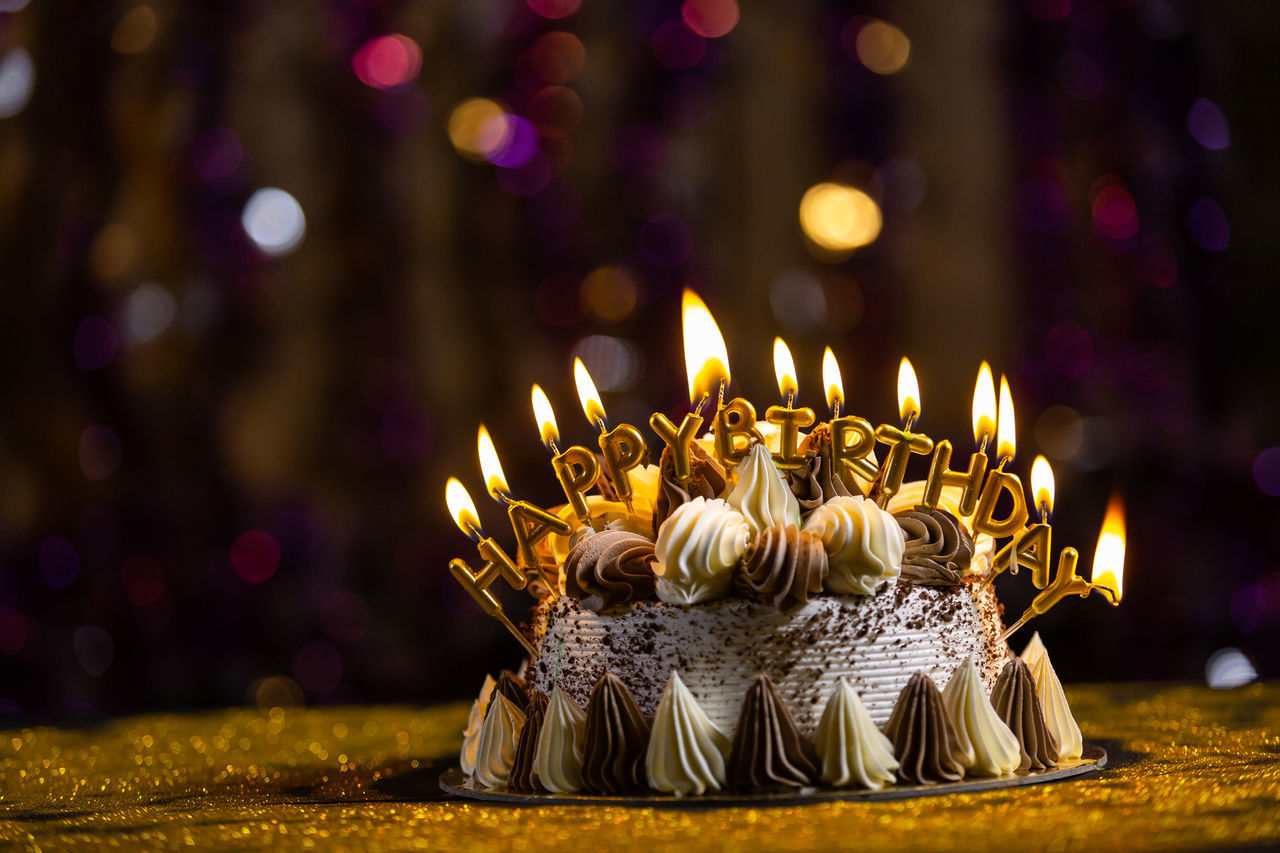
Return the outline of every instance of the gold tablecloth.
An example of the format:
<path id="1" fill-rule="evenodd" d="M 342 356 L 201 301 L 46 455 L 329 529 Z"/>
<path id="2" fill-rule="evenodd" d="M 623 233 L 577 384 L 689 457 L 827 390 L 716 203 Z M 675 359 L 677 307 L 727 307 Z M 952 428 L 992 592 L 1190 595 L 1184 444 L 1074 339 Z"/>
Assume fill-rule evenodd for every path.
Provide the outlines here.
<path id="1" fill-rule="evenodd" d="M 796 807 L 673 810 L 613 807 L 506 807 L 445 799 L 437 789 L 438 775 L 454 761 L 468 706 L 239 710 L 137 716 L 83 728 L 39 727 L 0 732 L 0 840 L 21 850 L 199 848 L 221 850 L 411 849 L 483 851 L 647 850 L 680 844 L 707 850 L 1032 850 L 1179 850 L 1280 844 L 1280 687 L 1258 684 L 1224 693 L 1190 685 L 1075 685 L 1066 691 L 1086 738 L 1107 748 L 1111 765 L 1099 777 L 1011 790 L 871 803 L 825 803 Z"/>

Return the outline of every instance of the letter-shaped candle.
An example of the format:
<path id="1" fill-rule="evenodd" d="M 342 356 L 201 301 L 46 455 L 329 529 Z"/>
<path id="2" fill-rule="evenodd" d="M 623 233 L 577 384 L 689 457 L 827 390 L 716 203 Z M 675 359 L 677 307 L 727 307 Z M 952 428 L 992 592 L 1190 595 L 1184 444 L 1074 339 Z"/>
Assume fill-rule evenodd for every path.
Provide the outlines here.
<path id="1" fill-rule="evenodd" d="M 966 517 L 974 514 L 988 464 L 986 447 L 995 434 L 996 412 L 996 396 L 990 368 L 987 362 L 983 361 L 976 381 L 972 409 L 972 421 L 977 451 L 971 457 L 967 472 L 951 471 L 949 467 L 953 445 L 947 440 L 939 441 L 936 445 L 922 501 L 923 505 L 929 508 L 937 507 L 944 486 L 957 486 L 963 490 L 957 506 L 961 516 Z"/>
<path id="2" fill-rule="evenodd" d="M 926 455 L 933 450 L 933 440 L 926 435 L 914 433 L 910 431 L 920 413 L 918 385 L 914 371 L 908 359 L 904 357 L 900 363 L 898 379 L 898 393 L 901 419 L 903 424 L 902 430 L 885 423 L 875 429 L 876 440 L 889 446 L 890 450 L 879 481 L 881 506 L 885 505 L 890 497 L 898 491 L 905 477 L 906 467 L 910 454 Z"/>
<path id="3" fill-rule="evenodd" d="M 784 404 L 780 406 L 770 406 L 765 413 L 765 420 L 779 427 L 779 450 L 772 455 L 776 466 L 781 471 L 798 469 L 804 465 L 805 457 L 798 452 L 799 429 L 812 426 L 817 418 L 812 408 L 804 407 L 798 409 L 792 408 L 798 389 L 794 364 L 788 347 L 781 338 L 774 338 L 774 358 L 775 372 Z"/>
<path id="4" fill-rule="evenodd" d="M 824 352 L 823 365 L 823 376 L 828 405 L 831 413 L 830 426 L 833 459 L 840 465 L 841 471 L 851 474 L 849 482 L 855 482 L 851 476 L 856 474 L 866 481 L 876 478 L 877 468 L 869 458 L 874 448 L 874 436 L 871 424 L 863 418 L 852 416 L 840 417 L 844 399 L 840 370 L 831 348 L 827 347 Z"/>
<path id="5" fill-rule="evenodd" d="M 1012 400 L 1007 381 L 1002 375 L 1000 395 L 998 430 L 998 466 L 988 476 L 977 505 L 973 519 L 973 529 L 977 532 L 986 533 L 995 538 L 1010 536 L 1023 528 L 1028 518 L 1026 500 L 1021 481 L 1017 476 L 1003 471 L 1003 467 L 1014 458 L 1016 445 L 1016 430 Z M 1001 491 L 1007 492 L 1013 500 L 1013 508 L 1005 519 L 997 521 L 994 516 Z"/>
<path id="6" fill-rule="evenodd" d="M 608 431 L 606 413 L 594 383 L 581 359 L 575 359 L 574 366 L 575 380 L 580 400 L 587 418 L 600 432 L 598 441 L 604 461 L 605 471 L 615 493 L 631 511 L 633 491 L 627 472 L 643 464 L 647 460 L 648 451 L 644 438 L 634 426 L 624 423 Z"/>

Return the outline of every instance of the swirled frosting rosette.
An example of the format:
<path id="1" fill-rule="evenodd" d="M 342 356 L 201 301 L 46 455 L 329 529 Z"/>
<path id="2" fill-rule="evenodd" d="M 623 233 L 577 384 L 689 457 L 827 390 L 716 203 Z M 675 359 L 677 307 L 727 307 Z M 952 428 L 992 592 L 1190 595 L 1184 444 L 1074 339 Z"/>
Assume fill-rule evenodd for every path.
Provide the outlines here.
<path id="1" fill-rule="evenodd" d="M 828 592 L 855 595 L 873 595 L 881 585 L 895 581 L 901 573 L 904 547 L 904 538 L 900 527 L 891 515 L 863 496 L 833 498 L 810 515 L 804 529 L 821 539 L 829 557 L 829 571 L 825 586 Z"/>

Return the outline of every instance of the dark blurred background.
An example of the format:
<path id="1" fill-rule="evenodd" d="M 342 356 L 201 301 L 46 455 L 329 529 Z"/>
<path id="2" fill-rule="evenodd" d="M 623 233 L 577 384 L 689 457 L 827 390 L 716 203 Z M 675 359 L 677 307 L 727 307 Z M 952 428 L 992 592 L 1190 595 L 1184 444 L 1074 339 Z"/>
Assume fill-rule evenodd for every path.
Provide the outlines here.
<path id="1" fill-rule="evenodd" d="M 1122 495 L 1129 515 L 1124 604 L 1070 599 L 1036 623 L 1064 680 L 1183 678 L 1231 683 L 1280 671 L 1280 419 L 1277 415 L 1275 198 L 1280 198 L 1275 60 L 1280 8 L 1270 1 L 1074 0 L 735 3 L 731 0 L 314 0 L 279 2 L 0 0 L 0 384 L 0 708 L 12 715 L 76 715 L 242 703 L 428 701 L 472 694 L 485 670 L 517 664 L 520 650 L 446 575 L 447 559 L 475 554 L 445 513 L 442 484 L 456 474 L 471 488 L 490 532 L 512 545 L 501 509 L 485 499 L 473 441 L 479 421 L 489 424 L 516 495 L 548 506 L 561 500 L 528 405 L 531 382 L 549 390 L 566 441 L 590 441 L 572 386 L 571 358 L 585 358 L 615 424 L 686 406 L 679 317 L 680 289 L 691 285 L 707 300 L 727 339 L 736 391 L 765 407 L 776 399 L 770 342 L 782 334 L 797 357 L 802 401 L 822 411 L 821 348 L 836 349 L 852 410 L 878 423 L 896 418 L 896 364 L 909 354 L 921 379 L 924 430 L 971 453 L 969 404 L 980 359 L 1009 376 L 1018 410 L 1020 474 L 1043 452 L 1058 474 L 1055 546 L 1077 545 L 1086 578 L 1108 496 Z M 1026 574 L 999 581 L 1008 611 L 1021 612 L 1032 591 Z M 802 223 L 801 198 L 828 182 L 816 206 Z M 508 590 L 513 613 L 530 600 Z"/>

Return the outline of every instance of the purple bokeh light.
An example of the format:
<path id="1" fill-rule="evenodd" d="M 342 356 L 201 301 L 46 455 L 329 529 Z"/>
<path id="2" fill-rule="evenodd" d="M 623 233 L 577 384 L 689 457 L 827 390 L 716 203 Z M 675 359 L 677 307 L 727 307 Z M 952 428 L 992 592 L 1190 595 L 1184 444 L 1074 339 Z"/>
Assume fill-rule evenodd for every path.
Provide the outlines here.
<path id="1" fill-rule="evenodd" d="M 1206 98 L 1200 98 L 1194 102 L 1188 113 L 1186 124 L 1189 133 L 1196 142 L 1209 150 L 1220 150 L 1229 147 L 1231 139 L 1229 124 L 1221 109 L 1212 101 Z"/>
<path id="2" fill-rule="evenodd" d="M 1252 470 L 1255 481 L 1261 490 L 1272 496 L 1280 496 L 1280 446 L 1272 446 L 1261 451 L 1254 459 Z"/>
<path id="3" fill-rule="evenodd" d="M 1208 251 L 1222 251 L 1228 248 L 1230 241 L 1230 227 L 1225 213 L 1217 202 L 1207 197 L 1195 202 L 1187 216 L 1187 228 L 1195 244 Z"/>

